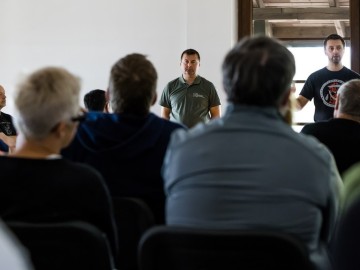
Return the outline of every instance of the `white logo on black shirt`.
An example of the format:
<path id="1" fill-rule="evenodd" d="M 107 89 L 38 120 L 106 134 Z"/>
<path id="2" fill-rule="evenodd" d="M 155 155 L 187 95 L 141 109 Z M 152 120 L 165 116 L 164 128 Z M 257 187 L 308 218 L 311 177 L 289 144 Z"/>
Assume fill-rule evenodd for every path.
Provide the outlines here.
<path id="1" fill-rule="evenodd" d="M 336 79 L 335 79 L 327 81 L 323 84 L 320 90 L 320 95 L 323 102 L 326 106 L 331 107 L 335 107 L 335 103 L 337 95 L 337 92 L 340 87 L 344 82 L 340 80 Z"/>

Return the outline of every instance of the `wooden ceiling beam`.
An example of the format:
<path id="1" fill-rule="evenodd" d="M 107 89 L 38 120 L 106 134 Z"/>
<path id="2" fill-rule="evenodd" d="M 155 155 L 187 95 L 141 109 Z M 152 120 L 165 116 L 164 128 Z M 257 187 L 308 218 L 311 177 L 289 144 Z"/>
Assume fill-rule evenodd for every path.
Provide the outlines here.
<path id="1" fill-rule="evenodd" d="M 347 34 L 346 33 L 345 23 L 341 21 L 337 20 L 335 20 L 334 23 L 338 36 L 339 35 L 343 37 Z M 332 7 L 339 7 L 340 5 L 339 0 L 329 0 L 329 6 Z M 350 15 L 349 16 L 350 18 Z"/>
<path id="2" fill-rule="evenodd" d="M 263 0 L 256 0 L 257 6 L 260 8 L 264 8 L 265 6 Z"/>
<path id="3" fill-rule="evenodd" d="M 268 36 L 273 37 L 273 32 L 271 23 L 269 21 L 265 21 L 265 34 Z"/>
<path id="4" fill-rule="evenodd" d="M 329 3 L 329 7 L 338 7 L 339 3 L 338 4 L 338 0 L 328 0 Z"/>
<path id="5" fill-rule="evenodd" d="M 335 33 L 336 33 L 336 31 L 335 27 L 330 26 L 324 27 L 275 27 L 273 26 L 272 30 L 274 38 L 275 37 L 281 39 L 291 39 L 295 40 L 300 39 L 318 39 L 322 40 L 322 39 L 330 34 Z"/>
<path id="6" fill-rule="evenodd" d="M 349 15 L 349 8 L 343 8 L 336 7 L 332 8 L 253 8 L 253 20 L 293 20 L 295 19 L 300 20 L 349 20 L 350 16 Z"/>
<path id="7" fill-rule="evenodd" d="M 347 36 L 346 35 L 346 30 L 345 23 L 342 21 L 334 21 L 335 29 L 336 27 L 337 34 L 343 37 Z"/>

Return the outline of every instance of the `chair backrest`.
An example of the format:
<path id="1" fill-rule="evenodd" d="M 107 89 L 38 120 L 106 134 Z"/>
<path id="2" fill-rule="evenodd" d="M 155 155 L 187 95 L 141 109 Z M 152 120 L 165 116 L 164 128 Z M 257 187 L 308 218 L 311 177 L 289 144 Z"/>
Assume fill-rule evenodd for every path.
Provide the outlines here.
<path id="1" fill-rule="evenodd" d="M 119 261 L 118 265 L 121 270 L 133 270 L 138 269 L 137 264 L 137 248 L 141 237 L 147 229 L 155 225 L 154 217 L 152 211 L 144 201 L 138 198 L 128 197 L 115 197 L 112 199 L 118 233 L 119 253 Z"/>
<path id="2" fill-rule="evenodd" d="M 282 233 L 258 231 L 232 231 L 218 230 L 196 229 L 184 227 L 170 226 L 156 226 L 147 231 L 143 236 L 140 242 L 138 252 L 139 270 L 163 270 L 167 269 L 176 270 L 227 270 L 232 269 L 255 270 L 259 269 L 264 270 L 274 269 L 279 270 L 305 270 L 312 269 L 307 250 L 301 242 L 293 237 Z"/>
<path id="3" fill-rule="evenodd" d="M 334 270 L 345 270 L 360 269 L 360 230 L 359 232 L 360 224 L 360 198 L 356 198 L 348 207 L 344 208 L 340 219 L 337 228 L 335 235 L 333 238 L 332 249 L 332 256 L 334 263 Z"/>
<path id="4" fill-rule="evenodd" d="M 6 223 L 24 246 L 28 249 L 34 266 L 36 270 L 74 270 L 84 269 L 89 270 L 106 270 L 115 269 L 113 258 L 113 254 L 111 253 L 111 249 L 105 234 L 96 227 L 91 224 L 85 222 L 79 221 L 56 223 L 27 223 L 14 221 Z"/>

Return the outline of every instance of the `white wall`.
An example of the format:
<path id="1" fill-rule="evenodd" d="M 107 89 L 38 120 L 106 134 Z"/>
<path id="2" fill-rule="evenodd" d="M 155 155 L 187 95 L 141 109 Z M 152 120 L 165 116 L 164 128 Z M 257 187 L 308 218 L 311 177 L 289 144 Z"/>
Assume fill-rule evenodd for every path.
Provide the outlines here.
<path id="1" fill-rule="evenodd" d="M 43 66 L 54 65 L 63 66 L 82 78 L 82 95 L 92 89 L 99 88 L 106 89 L 109 71 L 113 63 L 128 53 L 137 52 L 146 54 L 156 67 L 159 75 L 157 94 L 160 95 L 166 82 L 180 75 L 179 59 L 182 50 L 192 47 L 201 53 L 201 65 L 200 74 L 213 82 L 218 89 L 224 108 L 227 103 L 221 86 L 220 66 L 224 56 L 234 43 L 235 1 L 229 0 L 113 0 L 0 0 L 0 83 L 5 87 L 9 104 L 2 110 L 9 113 L 13 112 L 12 95 L 16 84 L 23 75 Z M 156 104 L 152 110 L 158 115 L 160 111 L 160 107 Z"/>

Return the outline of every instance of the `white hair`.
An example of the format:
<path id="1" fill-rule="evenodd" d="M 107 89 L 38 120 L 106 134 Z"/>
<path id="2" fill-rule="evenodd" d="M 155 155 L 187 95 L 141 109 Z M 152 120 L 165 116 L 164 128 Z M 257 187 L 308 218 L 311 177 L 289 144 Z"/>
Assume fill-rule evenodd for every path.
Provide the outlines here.
<path id="1" fill-rule="evenodd" d="M 16 110 L 14 116 L 14 124 L 18 131 L 28 138 L 41 139 L 47 136 L 58 123 L 63 120 L 69 120 L 79 112 L 80 79 L 72 74 L 64 68 L 56 67 L 47 67 L 38 70 L 28 76 L 19 84 L 14 98 Z"/>

